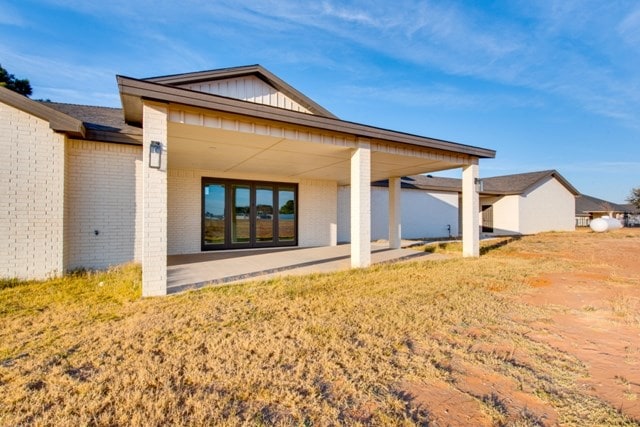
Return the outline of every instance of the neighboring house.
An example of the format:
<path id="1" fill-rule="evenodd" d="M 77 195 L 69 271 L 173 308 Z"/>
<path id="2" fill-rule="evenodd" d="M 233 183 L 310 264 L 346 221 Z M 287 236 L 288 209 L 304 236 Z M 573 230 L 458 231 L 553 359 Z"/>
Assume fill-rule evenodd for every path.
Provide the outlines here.
<path id="1" fill-rule="evenodd" d="M 542 171 L 500 176 L 482 179 L 482 185 L 480 201 L 482 232 L 501 235 L 518 234 L 524 235 L 550 231 L 571 231 L 575 230 L 574 214 L 576 197 L 579 193 L 561 174 L 554 170 Z"/>
<path id="2" fill-rule="evenodd" d="M 459 207 L 460 203 L 461 183 L 460 179 L 419 175 L 402 177 L 401 184 L 402 237 L 409 239 L 435 238 L 459 236 L 461 228 L 459 224 L 460 218 Z M 372 210 L 371 221 L 372 237 L 375 241 L 389 238 L 387 225 L 389 215 L 388 204 L 389 193 L 387 180 L 373 182 L 371 190 Z M 350 186 L 340 186 L 338 192 L 338 208 L 339 216 L 342 220 L 338 220 L 338 242 L 348 242 L 350 238 L 350 225 L 348 220 L 350 208 Z"/>
<path id="3" fill-rule="evenodd" d="M 621 220 L 625 226 L 640 226 L 640 211 L 631 204 L 618 204 L 601 199 L 592 196 L 581 194 L 576 199 L 575 219 L 577 227 L 588 227 L 591 220 L 605 216 Z"/>
<path id="4" fill-rule="evenodd" d="M 490 235 L 533 234 L 548 231 L 569 231 L 575 229 L 574 218 L 575 198 L 579 193 L 564 177 L 554 170 L 542 171 L 485 178 L 481 179 L 480 200 L 478 213 L 482 234 Z M 462 183 L 460 179 L 420 175 L 402 177 L 402 236 L 410 239 L 450 237 L 458 235 L 460 227 L 460 196 Z M 388 233 L 384 226 L 389 213 L 385 208 L 388 195 L 388 180 L 372 183 L 372 238 L 385 240 Z M 339 213 L 342 218 L 348 217 L 349 207 L 349 186 L 339 188 Z M 338 237 L 340 241 L 348 241 L 350 233 L 348 221 L 339 221 Z"/>
<path id="5" fill-rule="evenodd" d="M 479 173 L 479 159 L 495 157 L 495 151 L 341 120 L 262 67 L 257 65 L 142 79 L 116 76 L 123 109 L 36 102 L 0 87 L 0 148 L 3 160 L 0 170 L 0 190 L 4 196 L 0 213 L 0 277 L 43 278 L 80 267 L 97 268 L 132 260 L 142 262 L 144 295 L 164 295 L 167 291 L 167 255 L 190 254 L 204 251 L 281 246 L 336 246 L 340 221 L 350 222 L 351 266 L 369 266 L 371 253 L 371 182 L 386 179 L 391 183 L 387 210 L 390 247 L 399 247 L 401 226 L 400 177 L 453 168 L 462 168 L 463 228 L 463 255 L 479 255 L 478 214 L 479 196 L 474 185 Z M 338 219 L 338 187 L 346 184 L 352 187 L 348 219 Z"/>

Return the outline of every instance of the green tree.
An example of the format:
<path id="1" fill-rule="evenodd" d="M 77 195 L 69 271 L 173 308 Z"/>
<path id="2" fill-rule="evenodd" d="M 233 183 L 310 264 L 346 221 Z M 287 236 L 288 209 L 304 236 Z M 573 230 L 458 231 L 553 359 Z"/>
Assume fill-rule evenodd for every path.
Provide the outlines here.
<path id="1" fill-rule="evenodd" d="M 629 196 L 626 200 L 637 208 L 640 209 L 640 187 L 637 187 L 632 189 L 630 194 Z"/>
<path id="2" fill-rule="evenodd" d="M 292 214 L 295 212 L 294 201 L 292 200 L 288 200 L 284 205 L 283 204 L 279 210 L 280 215 L 281 214 Z"/>
<path id="3" fill-rule="evenodd" d="M 0 65 L 0 86 L 1 86 L 25 96 L 29 97 L 32 93 L 32 89 L 30 83 L 28 79 L 18 79 L 12 74 L 11 74 L 5 69 Z"/>

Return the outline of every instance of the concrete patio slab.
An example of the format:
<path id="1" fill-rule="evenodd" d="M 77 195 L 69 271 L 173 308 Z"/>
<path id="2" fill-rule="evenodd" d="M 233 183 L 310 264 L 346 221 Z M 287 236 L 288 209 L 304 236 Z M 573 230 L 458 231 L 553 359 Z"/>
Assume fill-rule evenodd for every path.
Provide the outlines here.
<path id="1" fill-rule="evenodd" d="M 316 273 L 326 273 L 350 269 L 350 245 L 346 244 L 330 247 L 298 248 L 276 248 L 209 252 L 196 254 L 168 256 L 167 266 L 168 282 L 168 294 L 210 285 L 228 284 L 255 278 L 266 278 L 289 275 L 302 275 Z M 372 243 L 372 264 L 422 259 L 435 260 L 449 257 L 445 255 L 427 253 L 405 248 L 389 249 L 387 244 Z M 406 246 L 417 242 L 403 242 Z"/>

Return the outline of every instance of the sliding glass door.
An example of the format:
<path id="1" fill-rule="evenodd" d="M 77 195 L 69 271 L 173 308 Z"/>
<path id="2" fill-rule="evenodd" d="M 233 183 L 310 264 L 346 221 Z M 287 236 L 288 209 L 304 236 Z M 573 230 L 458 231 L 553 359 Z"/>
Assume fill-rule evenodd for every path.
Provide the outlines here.
<path id="1" fill-rule="evenodd" d="M 210 178 L 202 178 L 202 250 L 278 246 L 291 246 L 297 244 L 297 185 L 281 183 L 240 181 Z"/>

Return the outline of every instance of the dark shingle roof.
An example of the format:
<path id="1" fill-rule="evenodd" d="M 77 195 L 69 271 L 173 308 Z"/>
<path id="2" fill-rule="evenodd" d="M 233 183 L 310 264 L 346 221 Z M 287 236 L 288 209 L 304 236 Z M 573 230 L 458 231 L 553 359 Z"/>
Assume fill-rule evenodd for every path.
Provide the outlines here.
<path id="1" fill-rule="evenodd" d="M 582 214 L 582 215 L 594 212 L 636 212 L 637 210 L 633 205 L 627 204 L 618 204 L 601 199 L 592 196 L 581 194 L 576 199 L 576 214 Z"/>
<path id="2" fill-rule="evenodd" d="M 133 144 L 142 144 L 142 129 L 125 123 L 123 109 L 116 108 L 60 103 L 52 102 L 39 102 L 43 105 L 74 118 L 82 121 L 87 132 L 87 139 L 112 142 L 117 142 Z"/>
<path id="3" fill-rule="evenodd" d="M 483 178 L 483 189 L 480 194 L 510 195 L 515 194 L 522 194 L 547 177 L 554 177 L 568 189 L 574 196 L 580 193 L 555 170 L 542 171 Z M 435 177 L 428 175 L 415 175 L 402 178 L 402 188 L 410 188 L 437 191 L 455 191 L 460 192 L 462 188 L 462 180 L 454 178 Z M 388 186 L 388 180 L 374 182 L 372 185 L 385 187 Z"/>
<path id="4" fill-rule="evenodd" d="M 436 177 L 429 175 L 414 175 L 410 176 L 402 177 L 401 184 L 402 188 L 419 189 L 427 189 L 445 191 L 461 191 L 461 180 L 453 178 L 440 177 Z M 388 185 L 388 181 L 381 181 L 385 187 Z"/>
<path id="5" fill-rule="evenodd" d="M 497 194 L 522 194 L 542 180 L 548 177 L 554 177 L 561 183 L 571 192 L 575 195 L 581 194 L 563 177 L 555 170 L 540 171 L 492 177 L 482 179 L 484 188 L 482 193 Z"/>

